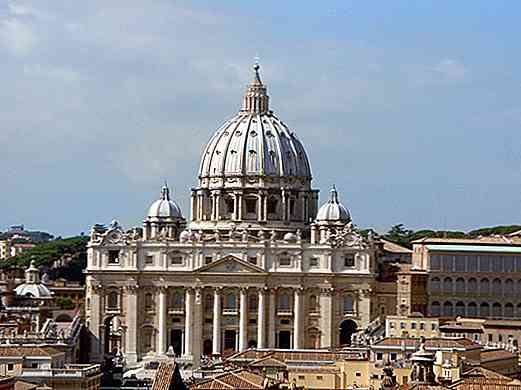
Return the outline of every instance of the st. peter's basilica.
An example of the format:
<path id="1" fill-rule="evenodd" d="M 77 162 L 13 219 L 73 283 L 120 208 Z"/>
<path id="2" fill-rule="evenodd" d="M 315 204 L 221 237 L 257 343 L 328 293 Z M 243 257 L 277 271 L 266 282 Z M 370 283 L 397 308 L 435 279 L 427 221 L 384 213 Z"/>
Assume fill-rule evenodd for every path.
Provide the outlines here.
<path id="1" fill-rule="evenodd" d="M 365 239 L 353 227 L 349 211 L 343 206 L 334 187 L 318 208 L 318 190 L 312 187 L 311 167 L 304 147 L 294 131 L 270 110 L 267 90 L 259 75 L 259 66 L 255 64 L 252 81 L 244 94 L 241 110 L 214 133 L 202 152 L 196 187 L 191 190 L 190 220 L 186 219 L 166 184 L 161 190 L 159 198 L 149 206 L 142 228 L 124 229 L 115 221 L 107 227 L 97 225 L 93 227 L 88 252 L 86 318 L 91 339 L 90 360 L 99 361 L 116 350 L 130 364 L 162 355 L 169 351 L 179 359 L 197 366 L 202 355 L 219 354 L 251 348 L 329 348 L 350 344 L 353 333 L 365 326 L 386 308 L 375 289 L 377 244 L 371 235 Z"/>

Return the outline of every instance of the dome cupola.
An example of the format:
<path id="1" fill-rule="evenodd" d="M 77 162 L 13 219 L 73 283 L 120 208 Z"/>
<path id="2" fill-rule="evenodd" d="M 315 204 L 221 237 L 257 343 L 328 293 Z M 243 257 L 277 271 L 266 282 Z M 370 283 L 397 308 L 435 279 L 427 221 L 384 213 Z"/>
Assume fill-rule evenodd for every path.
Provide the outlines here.
<path id="1" fill-rule="evenodd" d="M 170 199 L 170 191 L 168 187 L 165 183 L 161 190 L 160 199 L 156 200 L 150 207 L 147 216 L 149 218 L 173 218 L 171 219 L 183 218 L 182 215 L 181 210 L 177 203 Z"/>
<path id="2" fill-rule="evenodd" d="M 159 238 L 165 239 L 168 238 L 176 238 L 185 225 L 185 220 L 182 215 L 181 209 L 175 201 L 170 198 L 170 191 L 166 183 L 161 190 L 160 198 L 153 203 L 150 207 L 146 218 L 144 222 L 144 239 Z"/>
<path id="3" fill-rule="evenodd" d="M 16 295 L 21 296 L 28 298 L 52 298 L 52 293 L 45 284 L 41 283 L 40 278 L 39 269 L 35 265 L 33 260 L 25 272 L 25 283 L 22 284 L 16 287 L 15 290 Z"/>
<path id="4" fill-rule="evenodd" d="M 330 199 L 324 204 L 319 208 L 316 218 L 316 222 L 328 222 L 333 223 L 337 222 L 344 223 L 348 223 L 352 220 L 349 212 L 338 200 L 338 194 L 334 185 L 330 192 Z"/>

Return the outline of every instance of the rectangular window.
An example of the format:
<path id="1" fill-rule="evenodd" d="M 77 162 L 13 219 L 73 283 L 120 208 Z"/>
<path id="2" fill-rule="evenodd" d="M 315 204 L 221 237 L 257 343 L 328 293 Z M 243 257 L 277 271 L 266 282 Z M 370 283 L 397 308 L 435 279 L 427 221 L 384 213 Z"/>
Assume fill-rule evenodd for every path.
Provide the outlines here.
<path id="1" fill-rule="evenodd" d="M 319 258 L 315 256 L 314 256 L 310 258 L 310 267 L 318 267 L 319 263 Z"/>
<path id="2" fill-rule="evenodd" d="M 279 259 L 279 265 L 282 266 L 290 266 L 291 264 L 291 258 L 288 256 L 281 256 Z"/>
<path id="3" fill-rule="evenodd" d="M 391 361 L 395 361 L 397 358 L 397 354 L 395 352 L 391 352 L 393 353 L 390 353 L 390 359 Z"/>
<path id="4" fill-rule="evenodd" d="M 257 264 L 257 256 L 249 256 L 248 258 L 248 262 L 252 264 Z"/>
<path id="5" fill-rule="evenodd" d="M 305 376 L 301 375 L 299 375 L 298 378 L 300 380 L 305 380 Z"/>
<path id="6" fill-rule="evenodd" d="M 147 255 L 145 258 L 145 264 L 150 265 L 154 263 L 154 256 L 152 255 Z"/>
<path id="7" fill-rule="evenodd" d="M 412 324 L 411 322 L 411 329 L 416 329 L 417 325 L 417 324 L 413 322 Z"/>
<path id="8" fill-rule="evenodd" d="M 14 369 L 14 364 L 10 363 L 8 363 L 7 366 L 7 371 L 13 371 Z"/>
<path id="9" fill-rule="evenodd" d="M 502 335 L 498 335 L 498 342 L 500 342 L 500 344 L 503 340 L 503 339 Z"/>
<path id="10" fill-rule="evenodd" d="M 246 198 L 248 199 L 245 199 L 246 208 L 246 212 L 250 214 L 252 214 L 256 213 L 256 199 L 250 198 Z"/>
<path id="11" fill-rule="evenodd" d="M 351 255 L 345 255 L 344 258 L 344 266 L 347 267 L 354 267 L 355 265 L 355 259 L 354 255 L 350 254 Z"/>
<path id="12" fill-rule="evenodd" d="M 406 329 L 406 324 L 403 322 L 401 322 L 400 325 L 400 329 Z"/>
<path id="13" fill-rule="evenodd" d="M 361 377 L 361 372 L 356 371 L 358 372 L 355 373 L 355 376 L 360 377 Z"/>
<path id="14" fill-rule="evenodd" d="M 434 271 L 439 271 L 440 269 L 440 256 L 438 255 L 431 255 L 430 258 L 430 269 Z"/>
<path id="15" fill-rule="evenodd" d="M 466 270 L 466 256 L 464 255 L 456 255 L 455 258 L 455 264 L 456 272 L 465 272 Z"/>
<path id="16" fill-rule="evenodd" d="M 182 265 L 183 263 L 183 257 L 180 255 L 175 255 L 171 257 L 171 264 L 174 265 Z"/>
<path id="17" fill-rule="evenodd" d="M 425 330 L 425 323 L 420 323 L 420 330 Z"/>
<path id="18" fill-rule="evenodd" d="M 492 334 L 488 334 L 488 341 L 491 342 L 493 341 L 493 335 Z"/>
<path id="19" fill-rule="evenodd" d="M 318 380 L 323 380 L 323 376 L 321 376 L 317 375 L 316 378 Z"/>
<path id="20" fill-rule="evenodd" d="M 205 265 L 207 265 L 211 263 L 212 263 L 213 257 L 211 256 L 205 256 L 204 261 Z"/>
<path id="21" fill-rule="evenodd" d="M 376 354 L 376 360 L 379 361 L 383 360 L 383 353 L 380 353 L 380 352 Z"/>
<path id="22" fill-rule="evenodd" d="M 111 264 L 119 264 L 119 250 L 109 250 L 108 255 L 108 263 Z"/>

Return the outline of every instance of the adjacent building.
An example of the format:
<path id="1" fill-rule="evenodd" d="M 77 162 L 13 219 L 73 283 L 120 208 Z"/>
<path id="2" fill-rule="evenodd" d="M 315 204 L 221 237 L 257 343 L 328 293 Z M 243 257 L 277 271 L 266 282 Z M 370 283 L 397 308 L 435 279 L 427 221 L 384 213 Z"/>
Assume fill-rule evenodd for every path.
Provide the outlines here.
<path id="1" fill-rule="evenodd" d="M 521 316 L 521 238 L 498 236 L 473 239 L 457 239 L 425 238 L 413 242 L 413 269 L 426 272 L 428 276 L 426 283 L 426 293 L 423 297 L 427 302 L 427 315 L 450 317 L 458 316 L 492 318 L 511 318 Z M 412 288 L 409 293 L 413 295 L 419 290 Z"/>

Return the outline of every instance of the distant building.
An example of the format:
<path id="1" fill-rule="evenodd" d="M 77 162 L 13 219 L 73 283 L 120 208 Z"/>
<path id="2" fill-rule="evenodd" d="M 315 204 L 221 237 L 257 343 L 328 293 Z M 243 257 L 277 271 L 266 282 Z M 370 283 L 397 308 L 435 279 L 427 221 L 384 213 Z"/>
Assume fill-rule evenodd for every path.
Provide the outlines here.
<path id="1" fill-rule="evenodd" d="M 419 338 L 423 337 L 428 338 L 440 337 L 439 318 L 432 318 L 421 316 L 397 316 L 387 316 L 385 320 L 385 337 L 406 337 Z"/>
<path id="2" fill-rule="evenodd" d="M 475 239 L 459 239 L 425 238 L 413 242 L 413 270 L 424 271 L 428 274 L 424 298 L 427 302 L 427 315 L 436 316 L 453 317 L 457 316 L 491 318 L 511 318 L 521 316 L 521 238 L 498 236 Z M 417 294 L 418 289 L 410 285 L 410 295 Z"/>

